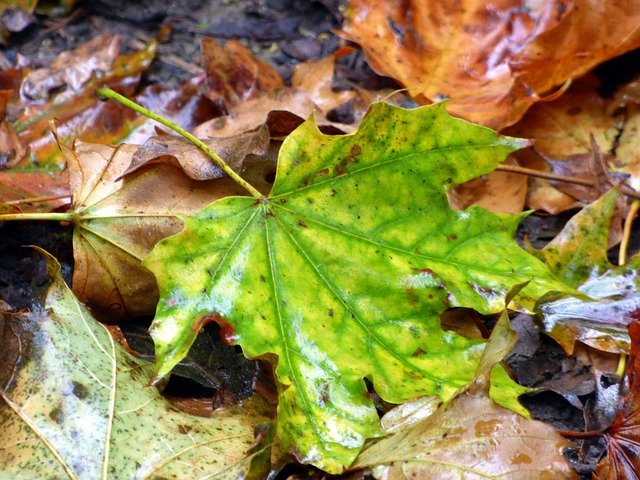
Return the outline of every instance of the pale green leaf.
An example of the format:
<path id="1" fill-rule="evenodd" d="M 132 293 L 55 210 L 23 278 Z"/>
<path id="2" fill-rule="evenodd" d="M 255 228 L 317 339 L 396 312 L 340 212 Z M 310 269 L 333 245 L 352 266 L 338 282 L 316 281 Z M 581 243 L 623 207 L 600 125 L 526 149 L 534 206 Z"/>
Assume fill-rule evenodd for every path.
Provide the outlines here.
<path id="1" fill-rule="evenodd" d="M 281 146 L 276 180 L 270 195 L 262 199 L 235 197 L 216 202 L 192 218 L 186 218 L 183 232 L 158 244 L 145 263 L 158 279 L 161 296 L 152 330 L 158 358 L 157 377 L 164 375 L 186 354 L 202 322 L 213 312 L 224 317 L 226 338 L 241 345 L 247 357 L 268 357 L 274 364 L 280 387 L 277 432 L 283 445 L 301 460 L 335 473 L 351 462 L 366 438 L 380 434 L 378 415 L 366 390 L 364 377 L 370 378 L 377 392 L 388 402 L 400 403 L 419 395 L 437 395 L 446 401 L 473 378 L 483 343 L 441 330 L 438 315 L 449 306 L 471 307 L 485 314 L 504 310 L 504 297 L 515 284 L 531 281 L 514 301 L 522 307 L 532 307 L 536 298 L 548 290 L 566 290 L 542 264 L 517 246 L 512 236 L 521 216 L 496 215 L 474 206 L 464 211 L 450 210 L 445 190 L 474 177 L 491 171 L 513 150 L 526 145 L 525 141 L 496 135 L 494 131 L 448 116 L 442 104 L 408 110 L 375 103 L 354 135 L 323 136 L 310 119 L 293 132 Z"/>
<path id="2" fill-rule="evenodd" d="M 35 479 L 141 479 L 152 478 L 175 479 L 229 479 L 244 478 L 252 458 L 246 455 L 254 440 L 253 427 L 267 419 L 264 406 L 253 399 L 238 407 L 216 411 L 211 418 L 194 417 L 177 410 L 162 397 L 156 388 L 147 386 L 151 371 L 150 365 L 130 355 L 115 342 L 104 326 L 95 321 L 73 295 L 56 271 L 46 302 L 47 311 L 36 314 L 5 314 L 4 335 L 0 338 L 3 355 L 0 359 L 0 429 L 0 480 Z"/>

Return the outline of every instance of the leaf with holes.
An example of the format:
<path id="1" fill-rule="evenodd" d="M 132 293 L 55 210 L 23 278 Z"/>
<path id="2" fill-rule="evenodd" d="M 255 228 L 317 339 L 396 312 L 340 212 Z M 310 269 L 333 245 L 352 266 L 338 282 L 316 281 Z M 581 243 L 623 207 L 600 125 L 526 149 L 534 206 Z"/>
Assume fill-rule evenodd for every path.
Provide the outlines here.
<path id="1" fill-rule="evenodd" d="M 94 320 L 65 284 L 59 273 L 59 265 L 50 257 L 49 264 L 53 279 L 45 304 L 47 311 L 40 313 L 16 313 L 0 312 L 0 352 L 0 424 L 3 433 L 0 439 L 0 479 L 54 478 L 59 479 L 206 478 L 235 479 L 249 471 L 252 458 L 247 452 L 254 442 L 254 427 L 269 419 L 263 402 L 253 399 L 235 407 L 216 411 L 210 418 L 194 417 L 181 412 L 162 397 L 158 389 L 146 387 L 152 366 L 129 354 L 115 342 L 105 327 Z"/>
<path id="2" fill-rule="evenodd" d="M 438 314 L 450 306 L 468 306 L 486 314 L 504 309 L 504 296 L 513 285 L 531 280 L 517 299 L 521 306 L 533 307 L 533 299 L 551 289 L 567 290 L 542 264 L 517 246 L 512 237 L 521 216 L 497 215 L 474 206 L 462 212 L 449 209 L 445 190 L 471 178 L 491 171 L 510 152 L 528 142 L 496 135 L 493 131 L 449 116 L 442 104 L 410 110 L 375 103 L 354 135 L 324 136 L 309 119 L 282 143 L 275 183 L 269 196 L 263 198 L 235 197 L 220 200 L 186 221 L 183 233 L 160 242 L 144 263 L 158 279 L 161 297 L 152 330 L 157 352 L 157 377 L 163 377 L 186 354 L 199 329 L 214 313 L 224 318 L 227 339 L 240 345 L 248 357 L 266 356 L 273 362 L 280 387 L 277 433 L 284 446 L 301 460 L 337 473 L 354 458 L 366 438 L 379 434 L 379 420 L 363 379 L 368 376 L 383 399 L 397 404 L 419 395 L 436 394 L 448 400 L 473 377 L 482 343 L 441 330 Z"/>

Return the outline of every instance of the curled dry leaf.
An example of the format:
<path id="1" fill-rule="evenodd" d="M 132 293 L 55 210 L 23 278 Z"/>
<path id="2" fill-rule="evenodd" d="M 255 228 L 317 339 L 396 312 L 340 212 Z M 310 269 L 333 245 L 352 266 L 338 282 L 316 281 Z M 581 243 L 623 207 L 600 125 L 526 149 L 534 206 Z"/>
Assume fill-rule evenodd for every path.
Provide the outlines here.
<path id="1" fill-rule="evenodd" d="M 73 149 L 59 145 L 68 163 L 74 227 L 74 254 L 75 264 L 73 280 L 74 293 L 83 301 L 89 302 L 97 315 L 109 320 L 128 318 L 152 314 L 158 298 L 157 287 L 152 274 L 141 266 L 141 261 L 160 239 L 179 232 L 182 227 L 180 216 L 193 214 L 216 199 L 229 195 L 240 194 L 243 190 L 227 177 L 204 182 L 191 179 L 175 166 L 160 164 L 136 172 L 125 179 L 121 178 L 127 170 L 138 147 L 130 145 L 112 146 L 76 142 Z M 257 157 L 245 167 L 258 188 L 268 189 L 265 177 L 273 166 L 264 160 Z"/>
<path id="2" fill-rule="evenodd" d="M 134 154 L 130 166 L 125 175 L 137 170 L 142 166 L 154 161 L 170 162 L 179 165 L 184 172 L 191 178 L 197 180 L 209 180 L 224 177 L 224 172 L 206 154 L 195 145 L 184 138 L 171 135 L 161 135 L 152 137 Z M 263 124 L 258 130 L 224 138 L 203 140 L 203 142 L 215 152 L 232 168 L 236 171 L 240 171 L 244 160 L 250 155 L 263 156 L 267 154 L 270 142 L 269 128 Z"/>
<path id="3" fill-rule="evenodd" d="M 528 2 L 525 9 L 518 0 L 424 2 L 415 0 L 404 2 L 389 2 L 382 0 L 352 0 L 342 32 L 343 36 L 360 44 L 374 69 L 403 83 L 415 97 L 426 102 L 449 97 L 448 109 L 451 113 L 494 128 L 502 128 L 518 121 L 527 109 L 550 90 L 588 71 L 600 62 L 640 46 L 640 3 L 636 0 L 605 2 L 594 0 Z"/>
<path id="4" fill-rule="evenodd" d="M 640 476 L 640 328 L 640 322 L 636 320 L 629 325 L 629 335 L 631 339 L 631 349 L 627 369 L 628 389 L 626 394 L 621 399 L 618 406 L 618 410 L 612 424 L 606 429 L 603 437 L 607 446 L 607 456 L 603 458 L 596 469 L 594 477 L 598 480 L 638 480 Z"/>
<path id="5" fill-rule="evenodd" d="M 20 96 L 29 103 L 36 103 L 41 104 L 50 99 L 50 91 L 67 88 L 75 92 L 80 91 L 86 82 L 92 78 L 102 76 L 113 69 L 114 63 L 120 51 L 120 44 L 119 37 L 114 35 L 102 35 L 71 51 L 63 52 L 59 54 L 49 67 L 34 70 L 28 73 L 24 79 L 20 88 Z"/>
<path id="6" fill-rule="evenodd" d="M 0 313 L 4 327 L 0 334 L 0 424 L 3 434 L 0 438 L 0 477 L 4 479 L 34 478 L 81 479 L 201 478 L 208 476 L 230 480 L 247 475 L 256 456 L 247 453 L 254 442 L 254 427 L 269 420 L 269 411 L 259 399 L 251 399 L 238 406 L 217 410 L 209 418 L 193 417 L 177 410 L 154 388 L 146 387 L 152 366 L 128 353 L 115 342 L 105 327 L 96 321 L 73 295 L 59 274 L 59 264 L 48 258 L 53 281 L 46 298 L 45 310 L 40 313 Z"/>
<path id="7" fill-rule="evenodd" d="M 635 254 L 625 266 L 613 267 L 607 259 L 607 251 L 610 221 L 614 211 L 619 191 L 614 189 L 575 215 L 553 241 L 541 250 L 532 252 L 545 261 L 551 270 L 569 285 L 573 286 L 589 298 L 572 296 L 548 299 L 539 305 L 539 310 L 545 330 L 569 353 L 573 351 L 575 340 L 580 341 L 595 348 L 615 353 L 624 353 L 629 351 L 628 325 L 637 318 L 640 307 L 640 256 Z"/>

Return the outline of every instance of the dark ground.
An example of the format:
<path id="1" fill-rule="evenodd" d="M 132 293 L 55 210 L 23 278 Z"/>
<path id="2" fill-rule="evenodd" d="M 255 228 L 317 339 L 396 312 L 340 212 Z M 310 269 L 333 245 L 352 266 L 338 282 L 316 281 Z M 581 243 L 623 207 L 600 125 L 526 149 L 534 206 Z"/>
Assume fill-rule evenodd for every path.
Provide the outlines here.
<path id="1" fill-rule="evenodd" d="M 125 49 L 135 49 L 135 41 L 153 38 L 163 23 L 171 23 L 172 33 L 168 41 L 160 45 L 158 56 L 143 80 L 143 84 L 161 84 L 175 88 L 195 75 L 188 67 L 176 66 L 175 57 L 200 67 L 200 39 L 206 35 L 221 39 L 240 38 L 259 56 L 274 66 L 286 81 L 290 78 L 293 67 L 301 61 L 320 58 L 337 49 L 340 40 L 329 30 L 340 26 L 342 0 L 266 0 L 260 1 L 238 0 L 233 2 L 190 0 L 179 2 L 155 1 L 133 2 L 122 0 L 78 1 L 71 16 L 57 18 L 37 17 L 37 23 L 20 33 L 11 35 L 5 48 L 1 49 L 0 61 L 13 63 L 20 52 L 38 66 L 48 66 L 60 51 L 68 50 L 102 33 L 120 33 Z M 514 322 L 526 340 L 509 360 L 519 382 L 530 386 L 547 386 L 567 375 L 582 379 L 579 392 L 565 392 L 560 388 L 544 390 L 524 398 L 523 402 L 535 417 L 565 430 L 584 430 L 585 424 L 581 406 L 594 401 L 595 383 L 588 366 L 565 356 L 561 348 L 547 336 L 539 334 L 530 318 L 520 315 Z M 58 257 L 68 280 L 72 270 L 71 230 L 51 222 L 17 222 L 0 225 L 0 298 L 14 308 L 29 308 L 47 282 L 44 263 L 38 253 L 25 245 L 38 245 Z M 255 368 L 254 362 L 238 361 L 238 352 L 216 340 L 215 326 L 204 340 L 203 348 L 208 354 L 195 353 L 191 361 L 168 387 L 173 394 L 210 396 L 221 402 L 250 394 Z M 531 216 L 521 225 L 520 237 L 526 233 L 535 246 L 540 247 L 556 235 L 571 215 Z M 603 450 L 602 445 L 594 443 L 567 453 L 577 470 L 588 478 Z M 150 340 L 141 333 L 149 319 L 144 319 L 138 324 L 130 324 L 126 329 L 134 347 L 147 354 L 151 353 Z M 351 80 L 370 81 L 372 76 L 361 55 L 348 65 L 347 75 Z M 604 72 L 616 81 L 615 70 L 603 68 Z M 295 467 L 287 473 L 301 473 L 300 467 Z M 232 357 L 234 367 L 224 369 Z M 211 355 L 211 351 L 220 352 L 219 356 Z M 631 249 L 638 250 L 637 242 Z M 283 472 L 278 478 L 287 478 Z"/>

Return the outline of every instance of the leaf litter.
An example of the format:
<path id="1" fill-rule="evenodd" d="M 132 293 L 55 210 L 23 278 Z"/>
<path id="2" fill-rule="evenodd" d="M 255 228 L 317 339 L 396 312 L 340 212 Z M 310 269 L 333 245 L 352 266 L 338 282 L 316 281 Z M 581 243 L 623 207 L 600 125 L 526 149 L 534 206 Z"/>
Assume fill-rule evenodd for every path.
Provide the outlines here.
<path id="1" fill-rule="evenodd" d="M 568 195 L 543 184 L 536 194 L 536 189 L 529 189 L 529 206 L 533 201 L 533 194 L 546 202 L 542 207 L 550 211 L 571 207 L 579 207 L 595 199 L 613 184 L 624 180 L 624 177 L 617 177 L 612 171 L 623 171 L 631 175 L 622 190 L 629 193 L 628 188 L 634 186 L 634 132 L 636 115 L 635 103 L 637 103 L 633 81 L 624 85 L 611 99 L 602 97 L 598 92 L 601 91 L 587 78 L 574 80 L 574 85 L 567 89 L 567 84 L 554 95 L 556 100 L 542 97 L 551 88 L 559 88 L 567 78 L 576 78 L 580 73 L 586 72 L 605 57 L 616 55 L 629 48 L 629 42 L 636 42 L 633 31 L 629 33 L 626 22 L 619 30 L 610 36 L 612 40 L 608 43 L 599 39 L 592 41 L 593 34 L 589 34 L 592 55 L 581 58 L 575 57 L 571 61 L 556 60 L 567 54 L 570 58 L 572 52 L 583 42 L 587 31 L 599 23 L 593 21 L 594 18 L 616 17 L 605 9 L 585 9 L 583 4 L 564 5 L 562 1 L 540 7 L 550 9 L 546 11 L 509 11 L 511 16 L 490 17 L 499 20 L 498 23 L 487 23 L 487 31 L 491 35 L 490 27 L 510 25 L 509 22 L 524 22 L 518 28 L 523 27 L 523 31 L 515 29 L 511 32 L 512 36 L 503 38 L 512 47 L 523 40 L 521 51 L 498 52 L 505 44 L 491 45 L 486 43 L 478 55 L 486 54 L 489 61 L 496 61 L 495 67 L 501 72 L 497 77 L 495 85 L 488 84 L 474 89 L 467 84 L 469 94 L 455 87 L 448 96 L 451 97 L 447 108 L 455 112 L 457 107 L 463 116 L 484 115 L 490 125 L 497 125 L 490 122 L 503 122 L 500 125 L 508 125 L 525 115 L 516 126 L 504 131 L 518 136 L 537 139 L 535 150 L 527 149 L 517 155 L 512 165 L 521 164 L 539 169 L 546 169 L 543 163 L 548 160 L 556 177 L 584 177 L 588 182 L 582 190 L 566 188 L 566 183 L 554 183 L 555 187 L 561 187 Z M 268 129 L 271 138 L 270 154 L 277 154 L 277 150 L 288 149 L 286 137 L 302 124 L 312 111 L 318 124 L 322 125 L 323 133 L 343 133 L 356 131 L 369 104 L 378 99 L 389 101 L 389 91 L 370 92 L 352 84 L 349 90 L 335 89 L 335 84 L 331 82 L 337 60 L 343 53 L 337 52 L 334 56 L 311 60 L 300 66 L 294 75 L 291 88 L 264 61 L 253 58 L 251 52 L 238 42 L 230 42 L 224 47 L 214 44 L 212 40 L 204 42 L 211 49 L 208 54 L 205 52 L 205 74 L 186 82 L 179 90 L 168 91 L 156 85 L 149 87 L 136 97 L 143 104 L 155 111 L 162 112 L 190 130 L 195 127 L 200 137 L 217 136 L 215 141 L 226 141 L 225 138 L 233 134 L 253 135 L 252 129 Z M 82 187 L 74 193 L 74 204 L 68 212 L 74 216 L 76 236 L 80 230 L 88 230 L 95 227 L 105 237 L 99 239 L 97 250 L 103 249 L 102 257 L 99 255 L 88 260 L 92 265 L 78 281 L 74 281 L 74 290 L 80 289 L 83 281 L 85 284 L 91 283 L 95 277 L 97 280 L 93 288 L 95 299 L 87 296 L 84 299 L 94 312 L 107 321 L 113 321 L 118 317 L 114 315 L 114 310 L 126 313 L 129 309 L 135 313 L 124 315 L 125 317 L 136 317 L 144 312 L 150 313 L 155 304 L 158 293 L 150 293 L 149 287 L 142 288 L 125 302 L 128 287 L 123 282 L 122 287 L 114 286 L 113 279 L 120 275 L 122 279 L 130 275 L 130 279 L 139 278 L 139 272 L 145 272 L 147 285 L 153 285 L 152 289 L 155 289 L 155 282 L 146 270 L 140 267 L 140 261 L 151 249 L 155 241 L 180 229 L 184 220 L 187 225 L 185 232 L 189 231 L 189 223 L 198 209 L 194 207 L 186 213 L 170 205 L 161 214 L 169 213 L 174 226 L 163 231 L 125 262 L 128 266 L 116 275 L 100 269 L 118 268 L 118 262 L 110 262 L 112 247 L 116 250 L 123 246 L 132 251 L 139 247 L 133 244 L 140 239 L 140 230 L 127 229 L 140 220 L 140 211 L 155 203 L 154 196 L 147 196 L 150 192 L 158 190 L 158 186 L 173 182 L 166 179 L 181 178 L 181 182 L 190 182 L 194 186 L 215 180 L 194 180 L 184 173 L 191 171 L 193 178 L 219 177 L 219 170 L 203 160 L 203 157 L 192 147 L 185 145 L 180 139 L 174 142 L 174 138 L 157 129 L 157 124 L 121 110 L 132 120 L 125 128 L 130 131 L 120 139 L 128 138 L 141 145 L 152 135 L 158 136 L 150 141 L 146 152 L 142 150 L 132 168 L 123 166 L 129 165 L 136 149 L 125 145 L 120 148 L 125 159 L 115 172 L 104 171 L 111 179 L 104 183 L 94 183 L 92 188 L 91 174 L 87 178 L 84 193 Z M 572 352 L 595 369 L 604 368 L 598 375 L 595 411 L 610 409 L 617 397 L 599 384 L 611 362 L 603 362 L 600 367 L 597 353 L 584 355 L 584 347 L 575 340 L 616 352 L 627 352 L 629 348 L 629 336 L 625 333 L 630 320 L 633 319 L 634 293 L 638 291 L 634 276 L 637 271 L 634 256 L 625 267 L 614 267 L 606 259 L 606 248 L 613 246 L 621 236 L 608 231 L 607 221 L 613 217 L 613 223 L 619 223 L 620 213 L 614 215 L 608 212 L 613 194 L 609 194 L 583 211 L 584 215 L 575 218 L 573 233 L 570 226 L 550 247 L 536 253 L 548 264 L 551 271 L 568 285 L 556 288 L 568 290 L 570 287 L 577 287 L 592 298 L 550 296 L 537 304 L 541 311 L 541 325 L 546 326 L 552 336 L 558 331 L 557 324 L 564 327 L 564 333 L 554 336 L 567 350 Z M 1 198 L 11 203 L 2 206 L 2 212 L 14 213 L 18 207 L 24 211 L 47 211 L 64 204 L 64 199 L 48 200 L 47 197 L 58 197 L 70 191 L 63 185 L 61 190 L 51 191 L 52 185 L 60 184 L 59 170 L 61 163 L 57 159 L 51 171 L 36 164 L 36 170 L 19 177 L 22 185 L 31 189 L 27 191 L 17 191 L 18 185 L 9 179 L 3 188 Z M 498 211 L 520 212 L 525 191 L 523 187 L 525 177 L 517 173 L 490 172 L 498 166 L 495 163 L 483 173 L 492 175 L 477 179 L 475 186 L 469 185 L 466 194 L 459 190 L 457 207 L 461 210 L 478 202 Z M 537 72 L 532 73 L 536 85 L 547 85 L 545 88 L 534 88 L 535 92 L 527 91 L 520 99 L 517 88 L 511 100 L 515 106 L 510 112 L 508 108 L 501 110 L 502 103 L 494 111 L 480 113 L 472 108 L 457 106 L 460 100 L 474 101 L 474 95 L 490 91 L 506 79 L 502 76 L 506 70 L 508 75 L 521 79 L 527 75 L 527 61 L 532 61 L 532 52 L 555 55 L 557 67 L 552 76 L 543 68 L 538 69 L 544 78 L 536 78 Z M 282 423 L 287 421 L 287 415 L 296 414 L 295 402 L 291 400 L 292 388 L 283 388 L 282 376 L 279 376 L 279 414 L 277 419 L 276 443 L 279 443 L 274 452 L 280 451 L 286 459 L 286 454 L 292 454 L 299 461 L 315 463 L 324 466 L 319 459 L 325 454 L 304 456 L 304 448 L 302 450 L 296 444 L 308 441 L 303 437 L 310 433 L 303 429 L 298 437 L 291 440 L 291 433 L 282 431 Z M 524 416 L 528 413 L 514 399 L 526 389 L 516 389 L 505 369 L 495 369 L 502 375 L 502 380 L 492 379 L 491 400 L 481 393 L 483 408 L 486 405 L 486 411 L 496 413 L 501 419 L 504 415 L 515 415 L 491 404 L 491 401 L 499 402 L 502 395 L 506 393 L 506 403 L 510 409 L 519 409 Z M 251 148 L 234 152 L 235 148 L 231 148 L 231 153 L 238 153 L 236 169 L 244 175 L 248 173 L 251 178 L 250 183 L 257 185 L 264 181 L 263 187 L 259 188 L 266 195 L 270 187 L 270 181 L 264 179 L 272 179 L 273 164 L 263 162 L 256 169 L 251 160 L 245 157 Z M 13 174 L 16 171 L 12 169 L 19 157 L 25 157 L 28 142 L 23 142 L 8 122 L 5 121 L 0 140 L 4 141 L 9 154 L 6 158 L 10 170 L 4 170 Z M 221 324 L 221 335 L 228 341 L 240 343 L 249 355 L 256 355 L 248 349 L 242 341 L 242 329 L 233 328 L 233 319 L 204 315 L 191 326 L 198 331 L 205 322 L 217 321 Z M 449 393 L 440 392 L 440 398 L 448 400 L 438 411 L 455 410 L 463 395 L 460 390 L 477 388 L 468 385 L 477 377 L 472 368 L 465 374 L 465 380 L 451 385 Z M 372 383 L 362 384 L 364 373 L 357 373 L 358 391 L 361 395 L 368 395 L 364 402 L 369 410 L 373 404 L 368 400 L 368 396 L 382 393 L 383 399 L 394 399 L 388 395 L 391 386 L 381 386 L 379 371 L 367 376 Z M 308 385 L 311 394 L 318 396 L 320 409 L 334 406 L 336 384 L 345 391 L 338 391 L 343 394 L 348 389 L 344 386 L 353 383 L 326 383 L 334 386 Z M 0 95 L 0 103 L 5 102 L 9 107 L 9 114 L 17 103 L 10 98 L 15 98 L 20 81 L 11 80 L 11 78 L 20 79 L 29 71 L 17 69 L 3 73 L 3 83 L 5 78 L 13 87 Z M 304 225 L 284 222 L 282 213 L 264 219 L 265 226 L 278 222 L 278 229 L 264 231 L 280 233 L 280 228 L 286 227 L 284 230 L 305 236 L 303 229 L 316 231 L 306 219 L 299 220 Z M 485 307 L 481 307 L 482 302 L 474 305 L 481 313 L 497 312 L 500 309 L 495 299 L 505 292 L 505 283 L 500 291 L 475 291 L 472 295 L 484 296 Z M 79 141 L 73 150 L 74 155 L 79 155 L 84 147 L 88 153 L 91 149 L 99 150 L 112 141 L 101 135 L 100 128 L 95 131 L 97 136 L 93 141 L 97 144 L 87 145 Z M 393 31 L 393 38 L 402 40 L 400 46 L 410 45 L 404 41 L 416 33 L 400 22 L 385 25 Z M 341 450 L 331 458 L 335 452 L 330 450 L 326 457 L 334 461 L 337 459 L 339 466 L 328 467 L 338 471 L 349 462 L 360 447 L 347 447 L 352 449 L 347 455 Z M 293 330 L 298 336 L 292 337 L 296 343 L 318 349 L 318 345 L 327 339 L 305 336 L 308 332 L 304 329 Z M 353 287 L 342 290 L 350 299 L 354 292 L 362 290 L 364 293 L 354 305 L 366 304 L 370 297 L 366 287 L 372 282 L 369 278 L 354 290 Z M 547 29 L 542 35 L 536 36 L 540 31 L 518 38 L 531 24 L 526 24 L 537 13 L 547 15 L 535 28 Z M 324 179 L 329 182 L 339 181 L 340 169 L 347 167 L 347 177 L 349 164 L 336 166 L 334 172 L 320 170 L 316 181 Z M 294 277 L 289 274 L 277 277 L 279 291 L 292 295 L 292 299 L 303 298 L 297 293 L 291 294 L 287 282 L 292 282 Z M 80 86 L 80 96 L 87 99 L 92 95 L 92 77 L 74 83 L 72 78 L 69 83 Z M 217 179 L 230 186 L 229 191 L 214 194 L 201 207 L 218 197 L 228 196 L 235 189 L 234 196 L 243 193 L 227 178 Z M 382 433 L 375 417 L 371 416 L 372 424 L 363 427 L 371 428 L 368 433 L 359 437 L 353 445 L 361 444 L 363 437 L 376 436 Z M 564 396 L 577 405 L 575 395 L 572 397 L 571 387 L 562 386 L 562 376 L 568 374 L 564 369 L 558 378 L 557 391 L 562 391 Z M 396 402 L 410 400 L 406 405 L 408 409 L 411 404 L 410 397 L 425 393 L 424 387 L 409 387 L 413 393 L 394 398 Z M 520 299 L 520 310 L 524 306 L 531 308 L 541 292 L 531 295 L 524 293 Z M 132 214 L 135 221 L 100 217 L 105 209 L 111 209 L 120 216 Z M 76 199 L 86 192 L 88 198 L 95 196 L 99 208 L 91 204 L 78 206 Z M 480 346 L 470 364 L 478 366 L 482 340 L 463 340 L 469 345 Z M 436 322 L 431 327 L 439 338 L 462 338 L 448 332 L 444 333 Z M 409 469 L 420 469 L 412 458 L 417 459 L 423 453 L 418 452 L 413 456 L 414 451 L 407 454 L 406 462 L 411 465 Z M 186 376 L 202 367 L 198 361 L 184 364 Z M 587 235 L 591 214 L 599 219 L 592 236 Z M 229 278 L 235 278 L 236 282 L 244 282 L 233 275 L 253 275 L 256 272 L 241 273 L 241 270 L 231 268 Z M 110 104 L 97 104 L 92 98 L 90 108 L 106 108 L 112 112 L 115 106 Z M 559 471 L 565 472 L 566 464 L 558 455 L 559 450 L 554 453 Z M 452 47 L 450 45 L 442 53 L 442 58 L 455 59 L 455 49 L 446 50 Z M 561 42 L 566 48 L 551 52 L 550 45 L 555 45 L 559 38 L 569 39 Z M 39 204 L 21 203 L 26 197 L 42 197 Z M 619 272 L 629 272 L 629 281 L 623 285 L 620 283 Z M 468 10 L 482 16 L 482 7 L 470 2 L 471 10 Z M 550 125 L 564 125 L 560 131 L 568 133 L 558 136 Z M 413 353 L 420 352 L 420 357 L 430 355 L 430 350 L 419 347 Z M 339 218 L 340 208 L 333 208 L 328 218 Z M 505 236 L 510 238 L 515 228 L 515 216 Z M 512 417 L 509 421 L 520 424 L 525 421 L 524 417 Z M 493 464 L 509 465 L 508 459 L 504 456 Z M 600 155 L 601 148 L 605 161 L 597 165 L 594 159 Z M 280 305 L 283 311 L 295 309 L 288 302 Z M 118 156 L 117 150 L 104 151 L 106 157 Z M 513 190 L 509 195 L 513 206 L 507 208 L 507 189 Z M 576 377 L 575 392 L 582 388 L 580 377 Z M 570 144 L 577 137 L 580 148 L 576 151 Z M 76 270 L 82 269 L 83 260 L 76 257 Z M 323 262 L 320 266 L 330 272 L 334 266 Z M 309 285 L 309 275 L 295 285 Z M 491 228 L 492 223 L 485 220 L 490 217 L 482 216 L 485 228 Z M 96 118 L 115 119 L 113 115 L 98 114 Z M 623 2 L 617 8 L 629 8 L 633 2 Z M 493 179 L 496 174 L 501 174 L 503 179 L 496 184 Z M 228 65 L 217 71 L 213 67 L 216 63 Z M 224 397 L 224 386 L 213 387 Z M 458 14 L 453 9 L 449 14 L 458 22 Z M 286 263 L 277 260 L 277 255 L 272 257 L 278 267 Z M 352 7 L 359 8 L 363 4 L 359 1 L 352 2 Z M 191 266 L 186 272 L 191 282 L 193 271 Z M 415 97 L 420 102 L 425 102 L 428 95 Z M 333 258 L 334 252 L 323 253 L 324 258 Z M 541 436 L 548 439 L 552 432 L 548 429 Z M 49 179 L 42 182 L 37 175 L 48 175 Z M 598 322 L 582 317 L 591 317 L 595 311 Z M 163 147 L 164 140 L 170 139 L 172 146 Z M 117 224 L 125 225 L 124 232 L 117 231 Z M 354 275 L 358 270 L 351 268 L 347 277 Z M 95 219 L 88 212 L 94 208 L 97 214 Z M 127 95 L 135 95 L 135 83 Z M 542 478 L 537 471 L 535 475 L 522 478 Z M 386 409 L 384 403 L 375 403 L 378 408 Z M 447 305 L 457 305 L 457 298 L 452 302 L 444 302 Z M 234 56 L 245 60 L 234 64 Z M 487 191 L 491 188 L 494 190 L 488 194 L 487 204 L 482 196 L 487 197 Z M 460 65 L 450 64 L 455 73 Z M 437 12 L 433 18 L 442 18 L 442 12 Z M 442 184 L 443 191 L 451 186 L 449 183 Z M 323 354 L 334 355 L 329 347 Z M 337 410 L 330 412 L 331 416 L 346 404 L 339 405 Z M 177 401 L 187 406 L 189 399 Z M 201 411 L 200 407 L 189 407 L 192 411 Z M 618 203 L 625 204 L 623 197 L 619 196 Z M 396 80 L 407 83 L 399 74 Z M 536 120 L 532 113 L 542 112 Z M 622 35 L 624 41 L 618 42 L 617 35 Z M 464 33 L 459 40 L 461 45 L 464 44 Z M 138 179 L 149 174 L 148 181 Z M 306 312 L 309 307 L 306 303 L 301 311 Z M 119 307 L 116 309 L 112 300 L 115 298 Z M 485 315 L 483 321 L 488 321 L 489 327 L 492 323 Z M 539 180 L 529 179 L 530 186 Z M 477 215 L 474 207 L 467 211 Z M 366 475 L 366 469 L 355 475 Z M 282 179 L 284 175 L 280 172 L 275 176 Z M 386 470 L 398 475 L 399 470 Z M 285 139 L 284 147 L 280 147 L 280 141 Z M 451 282 L 447 282 L 445 290 L 451 287 Z M 100 66 L 98 69 L 98 76 L 103 74 Z M 429 289 L 429 286 L 420 286 L 421 290 Z M 269 334 L 268 328 L 259 334 Z M 414 414 L 422 409 L 415 406 Z M 202 383 L 204 377 L 195 375 Z M 366 51 L 369 45 L 361 42 Z M 73 70 L 73 63 L 70 64 L 70 76 Z M 263 206 L 256 206 L 255 210 L 266 208 Z M 378 474 L 383 467 L 375 467 Z M 571 70 L 568 77 L 564 68 Z M 178 297 L 169 297 L 169 303 Z M 467 413 L 465 409 L 461 412 L 460 417 Z M 306 214 L 314 210 L 303 209 Z M 344 276 L 344 272 L 331 278 Z M 473 282 L 460 291 L 473 286 Z M 580 390 L 593 392 L 593 388 Z M 615 461 L 613 449 L 610 457 Z M 263 306 L 269 305 L 269 301 L 265 300 Z M 427 407 L 426 417 L 432 407 Z M 419 17 L 425 13 L 416 11 Z M 53 138 L 49 137 L 49 149 Z M 573 318 L 567 322 L 567 314 Z M 525 113 L 530 104 L 534 106 Z M 514 59 L 523 59 L 519 64 Z M 340 345 L 345 345 L 341 336 Z M 580 112 L 574 107 L 579 104 Z M 586 87 L 579 87 L 585 81 Z M 66 87 L 73 93 L 73 87 Z M 589 136 L 593 133 L 595 142 Z M 232 199 L 222 201 L 233 203 Z M 394 450 L 396 443 L 388 450 Z M 515 469 L 507 471 L 516 474 Z M 493 13 L 500 11 L 501 5 Z M 347 12 L 351 16 L 355 10 Z M 193 400 L 193 405 L 197 404 L 197 399 Z M 142 280 L 138 285 L 145 286 Z M 457 418 L 450 419 L 454 424 Z M 573 41 L 575 37 L 583 40 Z M 159 214 L 150 210 L 152 215 Z M 60 93 L 54 92 L 54 98 Z M 358 206 L 352 203 L 352 209 Z M 619 287 L 624 287 L 623 290 L 616 290 Z M 347 118 L 347 123 L 340 123 Z M 507 217 L 500 217 L 503 222 Z M 290 200 L 286 194 L 283 198 Z M 134 202 L 140 200 L 142 205 Z M 405 200 L 398 202 L 401 206 Z M 461 457 L 453 460 L 459 462 Z M 277 363 L 276 374 L 279 374 Z M 572 248 L 580 244 L 580 248 Z M 364 426 L 359 424 L 356 429 Z M 33 187 L 28 187 L 30 181 Z M 225 404 L 223 400 L 218 405 Z M 113 181 L 111 188 L 108 184 Z M 500 39 L 499 34 L 494 37 Z M 533 163 L 526 163 L 533 159 Z M 103 199 L 101 195 L 107 193 Z M 211 244 L 215 246 L 215 239 Z M 274 189 L 277 191 L 278 183 Z M 437 317 L 432 315 L 434 321 Z M 253 343 L 258 343 L 254 338 Z M 353 251 L 359 253 L 359 249 Z"/>

